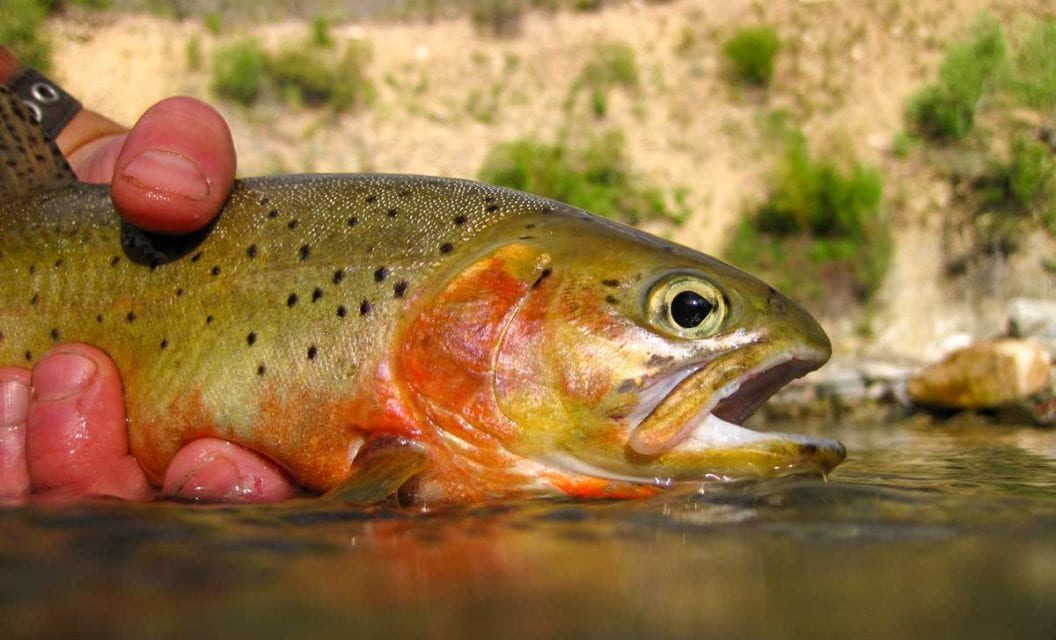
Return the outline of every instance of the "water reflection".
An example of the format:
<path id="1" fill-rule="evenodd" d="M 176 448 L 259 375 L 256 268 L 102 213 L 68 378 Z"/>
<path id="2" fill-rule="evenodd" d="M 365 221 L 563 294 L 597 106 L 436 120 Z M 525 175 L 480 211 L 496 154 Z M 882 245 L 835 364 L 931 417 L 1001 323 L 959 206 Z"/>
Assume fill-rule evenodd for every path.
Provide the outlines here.
<path id="1" fill-rule="evenodd" d="M 966 425 L 842 425 L 827 432 L 845 441 L 853 455 L 828 482 L 795 479 L 687 487 L 650 500 L 613 503 L 515 503 L 437 510 L 354 509 L 308 500 L 268 507 L 193 507 L 177 504 L 132 505 L 108 502 L 62 508 L 42 506 L 0 511 L 0 637 L 125 636 L 393 637 L 729 638 L 734 637 L 989 637 L 1050 638 L 1056 622 L 1056 469 L 1054 432 Z"/>

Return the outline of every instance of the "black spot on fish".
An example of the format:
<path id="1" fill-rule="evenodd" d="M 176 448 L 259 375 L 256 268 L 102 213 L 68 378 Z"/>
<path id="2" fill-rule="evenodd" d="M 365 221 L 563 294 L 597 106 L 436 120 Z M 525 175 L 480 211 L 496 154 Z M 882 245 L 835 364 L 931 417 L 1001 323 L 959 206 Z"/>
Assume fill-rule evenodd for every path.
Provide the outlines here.
<path id="1" fill-rule="evenodd" d="M 268 216 L 270 219 L 274 219 L 279 217 L 279 212 L 277 209 L 273 209 L 269 211 Z"/>
<path id="2" fill-rule="evenodd" d="M 64 262 L 62 258 L 59 258 L 55 260 L 54 265 L 55 268 L 60 268 L 62 267 Z"/>
<path id="3" fill-rule="evenodd" d="M 545 214 L 551 214 L 555 211 L 553 207 L 549 206 L 544 206 L 539 209 L 540 213 Z"/>
<path id="4" fill-rule="evenodd" d="M 28 268 L 28 273 L 31 275 L 35 274 L 36 269 L 36 265 L 30 265 Z"/>
<path id="5" fill-rule="evenodd" d="M 388 217 L 393 218 L 397 217 L 398 213 L 398 209 L 394 208 L 390 208 L 387 212 Z"/>
<path id="6" fill-rule="evenodd" d="M 343 269 L 339 269 L 334 272 L 332 277 L 332 281 L 334 285 L 338 285 L 344 280 L 345 274 Z"/>
<path id="7" fill-rule="evenodd" d="M 292 230 L 296 228 L 300 222 L 296 219 L 294 219 L 290 221 L 287 224 L 288 229 Z"/>
<path id="8" fill-rule="evenodd" d="M 339 307 L 338 305 L 336 312 L 337 316 L 342 318 L 346 317 L 347 313 L 347 309 L 344 305 L 340 305 Z"/>
<path id="9" fill-rule="evenodd" d="M 301 246 L 299 250 L 300 260 L 305 261 L 309 258 L 311 250 L 310 245 L 306 244 Z"/>
<path id="10" fill-rule="evenodd" d="M 110 259 L 109 263 L 112 267 L 117 265 L 120 261 L 120 257 L 118 256 L 112 256 Z"/>
<path id="11" fill-rule="evenodd" d="M 452 253 L 453 248 L 453 243 L 447 242 L 441 245 L 439 249 L 442 254 Z"/>
<path id="12" fill-rule="evenodd" d="M 203 253 L 199 251 L 192 255 L 191 260 L 193 262 L 198 262 L 201 258 Z"/>
<path id="13" fill-rule="evenodd" d="M 377 269 L 374 273 L 374 277 L 375 281 L 379 283 L 385 280 L 389 273 L 389 270 L 384 266 Z"/>
<path id="14" fill-rule="evenodd" d="M 35 293 L 32 297 L 30 301 L 30 305 L 37 305 L 39 301 L 39 293 Z"/>
<path id="15" fill-rule="evenodd" d="M 368 204 L 374 204 L 377 200 L 377 196 L 373 194 L 369 194 L 371 195 L 366 196 L 365 201 Z"/>
<path id="16" fill-rule="evenodd" d="M 485 209 L 487 212 L 492 213 L 498 211 L 500 207 L 496 204 L 490 204 L 492 205 L 488 205 Z"/>
<path id="17" fill-rule="evenodd" d="M 484 197 L 484 202 L 487 203 L 494 203 L 495 201 L 495 197 L 491 195 L 489 195 Z"/>
<path id="18" fill-rule="evenodd" d="M 350 227 L 355 227 L 358 223 L 358 218 L 355 216 L 350 216 L 347 221 L 347 225 Z"/>
<path id="19" fill-rule="evenodd" d="M 298 300 L 298 295 L 295 293 L 290 293 L 286 301 L 286 305 L 291 308 L 297 304 Z"/>
<path id="20" fill-rule="evenodd" d="M 602 284 L 607 287 L 618 287 L 620 283 L 618 280 L 612 279 L 607 279 L 602 281 Z"/>
<path id="21" fill-rule="evenodd" d="M 396 298 L 403 298 L 406 292 L 408 285 L 407 281 L 400 281 L 395 284 L 393 288 L 394 294 Z"/>
<path id="22" fill-rule="evenodd" d="M 313 360 L 316 358 L 318 351 L 316 345 L 311 345 L 307 351 L 307 356 L 309 360 Z"/>
<path id="23" fill-rule="evenodd" d="M 605 299 L 608 304 L 614 305 L 618 304 L 618 302 L 617 298 L 611 295 L 607 295 Z"/>
<path id="24" fill-rule="evenodd" d="M 258 364 L 257 371 L 257 375 L 259 376 L 263 376 L 266 372 L 266 368 L 265 364 L 261 363 L 262 364 Z"/>
<path id="25" fill-rule="evenodd" d="M 454 225 L 460 226 L 466 223 L 467 219 L 465 215 L 458 215 L 453 219 Z"/>
<path id="26" fill-rule="evenodd" d="M 533 229 L 537 226 L 533 223 L 529 223 L 525 225 L 525 228 L 531 230 L 529 229 Z"/>
<path id="27" fill-rule="evenodd" d="M 134 311 L 129 311 L 126 315 L 126 321 L 127 323 L 131 323 L 135 321 L 136 317 L 136 315 Z"/>
<path id="28" fill-rule="evenodd" d="M 251 244 L 246 250 L 246 256 L 251 259 L 255 258 L 258 254 L 258 250 L 257 245 Z"/>
<path id="29" fill-rule="evenodd" d="M 212 276 L 217 276 L 220 274 L 221 270 L 220 266 L 216 265 L 215 265 L 211 268 L 210 272 Z"/>
<path id="30" fill-rule="evenodd" d="M 412 192 L 408 189 L 401 189 L 398 193 L 399 197 L 402 198 L 406 198 L 410 196 Z"/>
<path id="31" fill-rule="evenodd" d="M 206 325 L 210 324 L 214 321 L 214 317 L 211 315 L 207 315 L 205 321 Z"/>
<path id="32" fill-rule="evenodd" d="M 251 346 L 254 345 L 257 339 L 257 336 L 255 332 L 251 332 L 247 334 L 246 339 L 247 345 Z"/>
<path id="33" fill-rule="evenodd" d="M 260 206 L 268 206 L 270 203 L 270 198 L 267 196 L 262 196 L 259 201 Z"/>
<path id="34" fill-rule="evenodd" d="M 363 300 L 360 305 L 359 310 L 361 316 L 364 316 L 371 312 L 372 307 L 371 303 L 367 300 Z"/>
<path id="35" fill-rule="evenodd" d="M 50 333 L 50 335 L 53 341 L 58 341 L 60 338 L 60 334 L 61 336 L 59 329 L 55 328 L 53 328 Z"/>
<path id="36" fill-rule="evenodd" d="M 167 339 L 162 339 L 159 346 L 163 350 L 167 348 L 169 343 Z"/>
<path id="37" fill-rule="evenodd" d="M 528 235 L 523 235 L 525 236 L 521 236 L 517 239 L 522 240 L 530 240 L 534 239 L 534 236 Z"/>
<path id="38" fill-rule="evenodd" d="M 32 352 L 28 350 L 24 352 L 24 357 L 26 361 L 31 361 L 32 359 Z"/>
<path id="39" fill-rule="evenodd" d="M 319 288 L 314 288 L 312 295 L 312 302 L 314 303 L 323 297 L 323 291 Z"/>
<path id="40" fill-rule="evenodd" d="M 97 314 L 96 319 L 97 323 L 102 323 L 104 320 L 104 318 L 102 314 Z"/>
<path id="41" fill-rule="evenodd" d="M 552 274 L 552 270 L 549 268 L 544 268 L 537 280 L 533 283 L 532 288 L 536 288 L 547 278 Z"/>
<path id="42" fill-rule="evenodd" d="M 175 292 L 176 297 L 182 297 L 184 294 L 184 289 L 182 288 L 177 288 Z"/>

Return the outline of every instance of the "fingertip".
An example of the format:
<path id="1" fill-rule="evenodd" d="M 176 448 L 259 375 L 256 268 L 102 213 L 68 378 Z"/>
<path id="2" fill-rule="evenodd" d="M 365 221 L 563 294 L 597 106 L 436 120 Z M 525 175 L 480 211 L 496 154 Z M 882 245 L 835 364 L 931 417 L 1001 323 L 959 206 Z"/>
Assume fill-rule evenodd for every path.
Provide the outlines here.
<path id="1" fill-rule="evenodd" d="M 0 368 L 0 498 L 14 498 L 27 495 L 31 488 L 25 454 L 25 429 L 30 397 L 30 374 L 28 370 L 17 368 Z"/>
<path id="2" fill-rule="evenodd" d="M 230 130 L 224 118 L 211 106 L 190 97 L 174 97 L 159 102 L 145 112 L 129 134 L 116 160 L 112 183 L 112 198 L 115 205 L 128 221 L 137 226 L 153 231 L 171 233 L 184 233 L 194 231 L 209 223 L 219 211 L 233 187 L 236 165 L 236 157 Z"/>
<path id="3" fill-rule="evenodd" d="M 223 440 L 212 438 L 201 438 L 186 445 L 176 454 L 166 470 L 162 493 L 167 495 L 195 501 L 228 502 L 273 502 L 290 498 L 297 494 L 297 487 L 277 464 L 260 454 Z"/>
<path id="4" fill-rule="evenodd" d="M 85 344 L 64 344 L 49 350 L 36 365 L 31 375 L 32 397 L 27 418 L 26 441 L 26 456 L 30 479 L 35 490 L 60 492 L 70 495 L 110 495 L 130 499 L 145 499 L 152 494 L 145 476 L 129 454 L 122 387 L 117 367 L 104 352 Z"/>

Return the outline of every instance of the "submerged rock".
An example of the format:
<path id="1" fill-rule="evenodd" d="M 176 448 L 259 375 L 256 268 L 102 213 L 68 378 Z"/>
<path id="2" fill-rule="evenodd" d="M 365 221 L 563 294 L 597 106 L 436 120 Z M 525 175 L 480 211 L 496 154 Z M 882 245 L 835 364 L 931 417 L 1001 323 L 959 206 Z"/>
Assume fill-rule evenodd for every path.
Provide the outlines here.
<path id="1" fill-rule="evenodd" d="M 907 389 L 912 400 L 919 405 L 949 409 L 980 409 L 1002 407 L 1022 400 L 1046 390 L 1050 384 L 1052 360 L 1048 350 L 1037 341 L 1005 338 L 975 344 L 951 353 L 945 360 L 927 367 L 908 380 Z"/>

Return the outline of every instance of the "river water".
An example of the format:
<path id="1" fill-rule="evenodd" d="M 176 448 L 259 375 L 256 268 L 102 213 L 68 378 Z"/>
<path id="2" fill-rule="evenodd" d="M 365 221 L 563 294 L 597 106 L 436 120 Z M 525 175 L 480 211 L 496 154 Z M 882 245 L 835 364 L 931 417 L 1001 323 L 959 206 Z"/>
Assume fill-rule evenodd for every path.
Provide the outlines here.
<path id="1" fill-rule="evenodd" d="M 1056 638 L 1056 431 L 980 424 L 908 422 L 882 424 L 856 423 L 798 428 L 843 439 L 851 456 L 827 481 L 805 478 L 686 487 L 653 499 L 615 503 L 527 502 L 448 509 L 350 508 L 308 499 L 264 507 L 198 506 L 163 502 L 137 505 L 103 501 L 66 507 L 41 505 L 0 509 L 0 638 L 32 637 L 479 638 Z"/>

